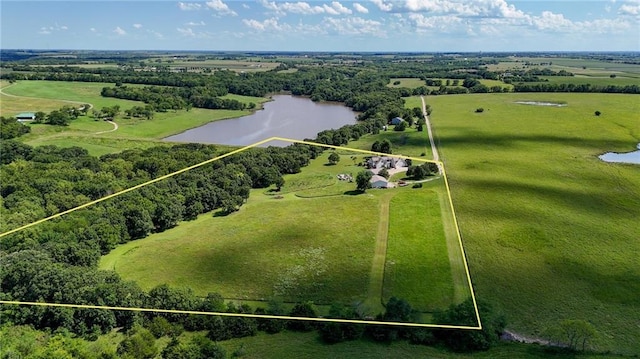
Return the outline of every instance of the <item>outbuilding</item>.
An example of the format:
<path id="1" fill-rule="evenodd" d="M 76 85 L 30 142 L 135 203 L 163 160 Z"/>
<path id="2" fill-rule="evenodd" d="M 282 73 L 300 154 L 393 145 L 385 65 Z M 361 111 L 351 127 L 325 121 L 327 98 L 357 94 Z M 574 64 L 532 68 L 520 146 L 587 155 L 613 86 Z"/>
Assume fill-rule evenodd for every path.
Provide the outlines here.
<path id="1" fill-rule="evenodd" d="M 33 121 L 35 118 L 35 113 L 29 112 L 24 112 L 15 116 L 16 119 L 21 122 L 24 121 Z"/>
<path id="2" fill-rule="evenodd" d="M 397 117 L 393 118 L 390 122 L 390 124 L 395 126 L 396 125 L 401 124 L 399 123 L 404 122 L 404 119 L 403 119 L 399 117 Z"/>

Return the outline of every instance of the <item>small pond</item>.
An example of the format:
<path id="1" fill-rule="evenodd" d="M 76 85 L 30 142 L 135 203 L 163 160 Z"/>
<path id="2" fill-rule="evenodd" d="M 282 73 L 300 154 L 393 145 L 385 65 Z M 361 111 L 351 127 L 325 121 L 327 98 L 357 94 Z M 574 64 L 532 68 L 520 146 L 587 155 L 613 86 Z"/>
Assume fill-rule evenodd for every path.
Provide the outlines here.
<path id="1" fill-rule="evenodd" d="M 539 101 L 517 101 L 514 103 L 519 104 L 529 105 L 540 106 L 561 107 L 565 107 L 568 105 L 565 103 L 543 102 Z"/>
<path id="2" fill-rule="evenodd" d="M 302 140 L 306 138 L 315 138 L 318 132 L 330 129 L 336 129 L 348 124 L 356 124 L 356 113 L 347 107 L 337 103 L 316 103 L 306 98 L 287 95 L 275 95 L 271 101 L 264 104 L 263 109 L 247 116 L 232 119 L 216 121 L 207 124 L 164 139 L 173 142 L 190 142 L 212 144 L 221 144 L 237 146 L 246 146 L 271 137 L 281 137 Z M 284 146 L 289 143 L 276 143 L 272 141 L 264 145 Z"/>
<path id="3" fill-rule="evenodd" d="M 606 162 L 629 163 L 640 164 L 640 144 L 637 145 L 638 150 L 626 153 L 619 153 L 609 152 L 599 156 L 600 159 Z"/>

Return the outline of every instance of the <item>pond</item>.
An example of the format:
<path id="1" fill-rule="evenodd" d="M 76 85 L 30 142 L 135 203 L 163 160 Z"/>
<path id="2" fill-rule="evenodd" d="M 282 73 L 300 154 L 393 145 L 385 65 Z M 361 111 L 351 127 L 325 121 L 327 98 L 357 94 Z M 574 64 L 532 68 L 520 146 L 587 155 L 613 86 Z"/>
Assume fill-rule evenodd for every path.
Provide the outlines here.
<path id="1" fill-rule="evenodd" d="M 166 138 L 163 140 L 174 142 L 190 142 L 212 144 L 221 144 L 237 146 L 246 146 L 271 137 L 281 137 L 302 140 L 306 138 L 315 138 L 318 132 L 330 129 L 336 129 L 348 124 L 356 124 L 356 113 L 347 107 L 334 103 L 316 103 L 306 98 L 287 95 L 275 95 L 270 102 L 264 104 L 263 109 L 247 116 L 232 119 L 216 121 Z M 284 146 L 289 143 L 281 143 L 269 142 L 264 145 Z"/>
<path id="2" fill-rule="evenodd" d="M 606 162 L 629 163 L 640 164 L 640 144 L 637 145 L 638 150 L 626 153 L 619 153 L 609 152 L 599 156 L 600 159 Z"/>

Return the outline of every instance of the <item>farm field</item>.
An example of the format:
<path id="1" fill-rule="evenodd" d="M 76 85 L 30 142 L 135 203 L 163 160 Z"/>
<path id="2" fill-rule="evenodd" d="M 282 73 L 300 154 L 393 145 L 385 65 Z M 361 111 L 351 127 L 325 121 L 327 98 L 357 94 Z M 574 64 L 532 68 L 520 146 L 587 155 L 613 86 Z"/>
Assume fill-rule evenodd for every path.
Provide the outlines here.
<path id="1" fill-rule="evenodd" d="M 166 143 L 160 140 L 166 137 L 217 120 L 245 116 L 251 111 L 221 110 L 213 110 L 194 108 L 189 111 L 170 111 L 156 114 L 152 120 L 118 117 L 114 120 L 118 125 L 118 129 L 113 132 L 113 125 L 103 121 L 96 121 L 89 116 L 82 116 L 72 122 L 66 127 L 51 126 L 42 124 L 30 124 L 32 132 L 20 140 L 32 146 L 42 145 L 79 146 L 87 149 L 91 155 L 97 156 L 133 148 L 145 148 Z M 106 83 L 61 82 L 49 81 L 22 81 L 2 90 L 8 94 L 25 97 L 2 96 L 2 115 L 12 116 L 22 111 L 50 111 L 70 103 L 59 100 L 67 100 L 79 104 L 88 103 L 99 109 L 106 106 L 120 105 L 121 110 L 145 104 L 141 102 L 101 97 L 100 92 L 103 86 L 113 86 Z M 260 104 L 266 102 L 268 98 L 232 95 L 226 96 L 245 103 L 254 102 L 260 109 Z M 3 86 L 9 83 L 3 82 Z"/>
<path id="2" fill-rule="evenodd" d="M 115 271 L 127 280 L 134 280 L 145 290 L 164 283 L 177 287 L 189 287 L 198 295 L 216 291 L 229 299 L 258 303 L 273 298 L 280 298 L 286 302 L 310 300 L 321 306 L 335 302 L 347 303 L 363 303 L 373 316 L 383 309 L 382 304 L 392 296 L 405 298 L 421 312 L 431 312 L 465 300 L 471 294 L 465 273 L 463 283 L 454 283 L 454 278 L 464 266 L 457 236 L 444 233 L 453 229 L 443 225 L 443 216 L 451 212 L 441 210 L 441 195 L 445 190 L 442 180 L 431 181 L 421 189 L 401 188 L 386 190 L 369 190 L 365 194 L 353 195 L 355 184 L 337 180 L 335 175 L 363 168 L 353 164 L 362 160 L 362 156 L 346 150 L 336 150 L 342 157 L 337 165 L 328 165 L 328 150 L 298 174 L 285 176 L 285 185 L 280 193 L 262 189 L 253 189 L 250 199 L 238 212 L 228 216 L 202 215 L 194 221 L 182 222 L 178 227 L 120 246 L 101 259 L 100 268 Z M 387 257 L 377 270 L 372 263 L 380 235 L 379 221 L 388 221 L 389 232 Z M 448 239 L 455 239 L 455 248 L 450 252 Z M 383 212 L 384 203 L 390 204 L 390 212 Z"/>
<path id="3" fill-rule="evenodd" d="M 607 151 L 627 152 L 634 149 L 640 140 L 640 102 L 637 95 L 591 94 L 536 94 L 513 93 L 501 94 L 427 97 L 434 110 L 431 118 L 440 155 L 446 166 L 452 190 L 452 196 L 478 298 L 495 303 L 504 309 L 509 319 L 509 329 L 537 336 L 563 319 L 588 320 L 599 332 L 598 349 L 631 354 L 640 352 L 637 314 L 640 310 L 640 266 L 636 256 L 640 251 L 640 227 L 636 221 L 640 216 L 640 169 L 637 165 L 605 163 L 596 157 Z M 514 101 L 542 101 L 565 102 L 567 107 L 554 107 L 519 105 Z M 473 113 L 477 107 L 484 107 L 484 113 Z M 603 112 L 599 118 L 593 114 L 596 110 Z"/>
<path id="4" fill-rule="evenodd" d="M 584 75 L 578 75 L 573 77 L 559 76 L 541 76 L 542 79 L 548 80 L 549 83 L 563 83 L 580 85 L 581 84 L 590 84 L 596 86 L 602 86 L 613 85 L 617 86 L 640 85 L 640 78 L 630 77 L 624 75 L 620 75 L 613 78 L 606 76 Z"/>

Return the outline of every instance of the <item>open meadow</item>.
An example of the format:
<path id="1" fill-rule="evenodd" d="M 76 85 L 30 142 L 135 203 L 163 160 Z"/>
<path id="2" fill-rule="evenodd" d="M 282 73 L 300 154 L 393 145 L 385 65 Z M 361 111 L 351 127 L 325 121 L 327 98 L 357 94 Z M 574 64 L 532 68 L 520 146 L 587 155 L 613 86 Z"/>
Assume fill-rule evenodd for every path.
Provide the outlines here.
<path id="1" fill-rule="evenodd" d="M 637 256 L 640 251 L 640 169 L 639 165 L 604 163 L 596 156 L 608 151 L 625 152 L 634 150 L 640 139 L 640 100 L 637 95 L 512 93 L 427 97 L 427 103 L 433 107 L 432 122 L 439 151 L 446 167 L 458 220 L 477 296 L 501 307 L 507 314 L 510 330 L 538 336 L 546 329 L 565 319 L 578 319 L 590 322 L 598 332 L 597 349 L 631 354 L 640 352 L 640 318 L 640 265 Z M 521 105 L 515 101 L 545 101 L 565 103 L 565 107 Z M 483 113 L 474 113 L 479 106 L 485 109 Z"/>
<path id="2" fill-rule="evenodd" d="M 91 155 L 99 156 L 132 148 L 145 148 L 164 144 L 162 138 L 217 120 L 243 116 L 252 113 L 248 110 L 214 110 L 193 108 L 188 111 L 182 110 L 156 113 L 153 119 L 127 118 L 123 115 L 117 116 L 114 120 L 118 125 L 117 131 L 111 123 L 94 120 L 90 115 L 80 117 L 65 127 L 40 124 L 30 124 L 32 131 L 20 140 L 32 146 L 46 145 L 69 146 L 79 146 L 87 149 Z M 60 82 L 53 81 L 23 81 L 10 85 L 3 81 L 2 116 L 13 116 L 20 112 L 34 112 L 41 111 L 48 112 L 70 104 L 91 104 L 96 109 L 117 105 L 123 110 L 136 106 L 144 105 L 144 103 L 100 96 L 102 87 L 114 85 L 107 83 Z M 253 101 L 260 109 L 260 104 L 266 102 L 268 98 L 232 95 L 228 95 L 223 98 L 234 99 L 247 104 Z"/>
<path id="3" fill-rule="evenodd" d="M 406 299 L 420 312 L 431 312 L 465 300 L 470 294 L 455 228 L 442 223 L 453 221 L 442 217 L 452 213 L 442 210 L 441 200 L 448 202 L 442 179 L 437 179 L 418 189 L 408 187 L 383 190 L 369 190 L 363 194 L 355 194 L 355 183 L 337 180 L 335 175 L 363 169 L 356 165 L 364 156 L 346 150 L 337 150 L 342 159 L 336 165 L 328 165 L 328 150 L 299 173 L 285 176 L 285 185 L 280 192 L 269 189 L 254 189 L 246 204 L 236 213 L 226 216 L 202 215 L 194 221 L 182 222 L 178 227 L 120 246 L 101 259 L 100 268 L 115 271 L 127 280 L 134 280 L 145 290 L 164 283 L 177 287 L 190 287 L 198 296 L 217 291 L 226 298 L 256 303 L 278 297 L 286 302 L 310 300 L 317 304 L 344 303 L 363 303 L 373 315 L 383 310 L 382 303 L 394 296 Z"/>

